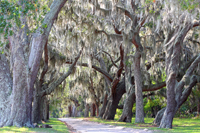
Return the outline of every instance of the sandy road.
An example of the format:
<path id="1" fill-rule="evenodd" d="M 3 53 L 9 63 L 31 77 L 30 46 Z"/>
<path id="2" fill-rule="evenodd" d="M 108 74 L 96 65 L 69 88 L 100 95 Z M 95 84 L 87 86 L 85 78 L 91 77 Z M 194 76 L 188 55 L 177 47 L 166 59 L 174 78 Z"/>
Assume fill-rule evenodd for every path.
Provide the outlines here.
<path id="1" fill-rule="evenodd" d="M 101 123 L 87 121 L 79 119 L 69 118 L 59 118 L 58 120 L 68 123 L 66 124 L 68 125 L 74 129 L 75 129 L 74 132 L 79 133 L 153 133 L 153 131 L 152 130 L 144 129 L 138 129 L 126 128 L 118 126 L 114 126 L 105 124 L 101 124 Z"/>

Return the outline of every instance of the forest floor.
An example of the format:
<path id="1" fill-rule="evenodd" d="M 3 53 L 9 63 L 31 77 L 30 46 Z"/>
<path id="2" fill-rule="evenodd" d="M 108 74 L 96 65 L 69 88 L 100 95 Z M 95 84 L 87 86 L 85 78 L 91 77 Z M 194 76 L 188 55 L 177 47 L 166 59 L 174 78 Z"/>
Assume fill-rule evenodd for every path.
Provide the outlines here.
<path id="1" fill-rule="evenodd" d="M 111 125 L 95 122 L 90 121 L 83 119 L 67 118 L 59 118 L 60 121 L 65 122 L 65 123 L 68 127 L 71 133 L 152 133 L 157 132 L 159 131 L 149 130 L 147 128 L 143 129 L 139 129 L 127 128 L 121 126 L 117 126 Z"/>

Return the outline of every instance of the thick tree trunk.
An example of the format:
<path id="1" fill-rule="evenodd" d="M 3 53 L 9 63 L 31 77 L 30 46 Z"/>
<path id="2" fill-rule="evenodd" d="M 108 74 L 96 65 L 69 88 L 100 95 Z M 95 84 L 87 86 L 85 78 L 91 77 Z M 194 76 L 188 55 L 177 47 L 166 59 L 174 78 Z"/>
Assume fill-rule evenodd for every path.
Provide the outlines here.
<path id="1" fill-rule="evenodd" d="M 72 108 L 71 103 L 69 106 L 68 104 L 68 109 L 69 117 L 72 117 Z"/>
<path id="2" fill-rule="evenodd" d="M 96 108 L 94 103 L 92 103 L 90 109 L 91 110 L 90 117 L 92 117 L 96 116 Z"/>
<path id="3" fill-rule="evenodd" d="M 31 117 L 32 113 L 32 100 L 33 94 L 32 96 L 33 91 L 30 86 L 30 80 L 26 56 L 24 54 L 24 46 L 26 42 L 19 37 L 20 38 L 15 37 L 14 36 L 11 40 L 11 44 L 12 48 L 11 50 L 12 56 L 11 54 L 12 58 L 13 76 L 13 85 L 12 96 L 10 100 L 11 104 L 11 111 L 9 116 L 7 116 L 9 120 L 5 123 L 4 124 L 3 126 L 10 126 L 14 125 L 18 127 L 24 126 L 31 127 L 32 127 L 32 121 Z M 21 38 L 25 38 L 24 34 L 18 35 L 22 37 Z"/>
<path id="4" fill-rule="evenodd" d="M 42 116 L 43 114 L 42 120 L 46 122 L 47 120 L 47 116 L 48 112 L 47 114 L 48 108 L 47 110 L 48 102 L 46 95 L 45 98 L 44 96 L 42 102 L 43 100 L 42 112 Z"/>
<path id="5" fill-rule="evenodd" d="M 158 110 L 158 113 L 157 113 L 155 118 L 153 122 L 153 124 L 158 125 L 159 126 L 161 121 L 166 108 L 162 108 L 159 112 Z"/>
<path id="6" fill-rule="evenodd" d="M 188 24 L 182 27 L 178 27 L 182 29 L 179 31 L 174 30 L 173 38 L 172 36 L 167 44 L 165 44 L 166 56 L 165 62 L 166 66 L 166 72 L 167 78 L 166 82 L 167 90 L 167 106 L 164 114 L 160 124 L 160 128 L 172 128 L 173 117 L 178 109 L 182 104 L 182 101 L 186 100 L 188 98 L 182 98 L 182 90 L 184 86 L 187 79 L 188 78 L 192 75 L 192 73 L 200 60 L 196 59 L 195 60 L 192 65 L 188 68 L 188 70 L 184 76 L 178 84 L 176 78 L 177 77 L 177 73 L 179 68 L 181 48 L 181 46 L 185 37 L 187 33 L 192 27 L 191 23 L 188 23 Z M 165 42 L 168 42 L 166 41 L 170 39 L 167 37 Z"/>
<path id="7" fill-rule="evenodd" d="M 9 36 L 10 45 L 11 53 L 11 63 L 13 75 L 13 84 L 12 88 L 11 97 L 9 98 L 9 102 L 7 107 L 5 106 L 3 110 L 10 114 L 5 116 L 2 121 L 1 119 L 1 124 L 0 126 L 15 126 L 20 127 L 24 126 L 29 127 L 33 127 L 32 120 L 32 103 L 34 84 L 37 77 L 40 61 L 40 60 L 42 56 L 43 48 L 46 43 L 49 34 L 54 21 L 58 14 L 61 9 L 67 0 L 63 0 L 57 1 L 57 0 L 52 3 L 51 8 L 51 9 L 44 19 L 43 24 L 47 24 L 47 28 L 43 29 L 41 26 L 33 36 L 31 44 L 32 44 L 31 51 L 28 52 L 29 48 L 27 47 L 30 45 L 28 40 L 27 33 L 26 17 L 23 14 L 21 18 L 22 22 L 20 23 L 25 25 L 24 27 L 19 29 L 16 27 L 14 27 L 18 29 L 14 31 L 15 34 L 11 37 Z M 41 34 L 40 30 L 45 31 Z M 0 96 L 1 97 L 6 94 L 4 94 Z"/>
<path id="8" fill-rule="evenodd" d="M 11 106 L 9 99 L 10 101 L 10 98 L 12 90 L 12 79 L 11 77 L 9 65 L 7 60 L 4 54 L 0 54 L 0 97 L 1 95 L 0 102 L 0 125 L 2 125 L 8 121 L 8 117 L 10 114 L 11 110 L 10 106 Z"/>
<path id="9" fill-rule="evenodd" d="M 89 104 L 86 104 L 85 107 L 84 117 L 89 117 Z"/>
<path id="10" fill-rule="evenodd" d="M 74 104 L 72 107 L 72 117 L 76 117 L 76 106 Z"/>
<path id="11" fill-rule="evenodd" d="M 182 93 L 182 89 L 181 92 L 177 91 L 176 92 L 176 107 L 174 109 L 174 116 L 175 114 L 181 106 L 187 99 L 191 92 L 193 87 L 195 86 L 197 82 L 197 79 L 195 76 L 191 77 L 190 82 L 190 83 L 186 89 L 185 87 L 185 89 Z M 157 114 L 155 119 L 153 123 L 157 125 L 162 124 L 166 126 L 167 126 L 167 121 L 166 108 L 164 108 L 160 110 Z M 200 62 L 200 58 L 199 56 L 199 60 Z M 180 83 L 183 81 L 178 82 Z M 164 123 L 161 123 L 162 122 Z"/>
<path id="12" fill-rule="evenodd" d="M 126 122 L 127 122 L 131 123 L 133 112 L 132 111 L 133 105 L 135 101 L 135 93 L 133 89 L 131 90 L 133 91 L 131 91 L 126 99 L 125 104 L 124 102 L 123 112 L 119 120 L 117 121 Z"/>
<path id="13" fill-rule="evenodd" d="M 100 110 L 99 117 L 102 118 L 104 113 L 105 113 L 106 108 L 108 101 L 107 99 L 108 95 L 106 92 L 104 96 L 103 104 Z"/>
<path id="14" fill-rule="evenodd" d="M 48 100 L 47 107 L 47 120 L 49 120 L 49 110 L 50 112 L 49 107 L 49 102 Z"/>
<path id="15" fill-rule="evenodd" d="M 42 120 L 41 116 L 41 112 L 42 104 L 41 97 L 39 96 L 34 96 L 33 107 L 33 111 L 32 115 L 33 119 L 33 123 L 41 123 L 41 118 Z"/>
<path id="16" fill-rule="evenodd" d="M 135 83 L 135 87 L 136 103 L 136 115 L 135 122 L 138 123 L 144 123 L 144 114 L 143 101 L 142 86 L 143 88 L 142 83 L 142 77 L 140 67 L 140 62 L 141 54 L 139 50 L 140 49 L 137 49 L 135 54 L 134 57 L 134 73 Z"/>
<path id="17" fill-rule="evenodd" d="M 118 106 L 119 102 L 121 98 L 125 92 L 125 80 L 123 79 L 118 85 L 117 87 L 115 96 L 114 96 L 112 101 L 110 97 L 110 100 L 108 102 L 105 113 L 104 112 L 103 119 L 110 120 L 114 120 L 114 117 L 116 113 L 116 110 Z"/>
<path id="18" fill-rule="evenodd" d="M 95 103 L 96 112 L 96 116 L 99 116 L 99 107 L 97 103 Z"/>

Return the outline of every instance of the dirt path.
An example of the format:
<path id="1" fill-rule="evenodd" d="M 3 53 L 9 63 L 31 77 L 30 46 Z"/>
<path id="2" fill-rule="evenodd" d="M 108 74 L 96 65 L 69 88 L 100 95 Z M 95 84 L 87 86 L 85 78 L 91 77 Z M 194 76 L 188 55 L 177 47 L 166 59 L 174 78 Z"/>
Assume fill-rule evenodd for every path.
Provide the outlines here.
<path id="1" fill-rule="evenodd" d="M 96 122 L 92 122 L 79 119 L 69 118 L 61 118 L 57 119 L 59 120 L 66 123 L 67 125 L 73 133 L 153 133 L 153 131 L 152 130 L 144 129 L 139 129 L 125 128 L 123 127 L 110 125 L 98 123 Z"/>

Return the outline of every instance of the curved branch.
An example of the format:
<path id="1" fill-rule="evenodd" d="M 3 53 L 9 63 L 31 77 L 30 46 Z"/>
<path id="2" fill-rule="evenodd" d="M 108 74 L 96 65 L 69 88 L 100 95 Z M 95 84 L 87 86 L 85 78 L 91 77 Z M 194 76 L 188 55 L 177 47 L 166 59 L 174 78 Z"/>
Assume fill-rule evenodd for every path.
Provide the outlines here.
<path id="1" fill-rule="evenodd" d="M 46 95 L 48 95 L 52 92 L 53 92 L 55 88 L 63 82 L 72 72 L 74 68 L 74 67 L 76 64 L 78 60 L 79 59 L 82 52 L 83 48 L 82 48 L 79 53 L 78 55 L 75 59 L 71 66 L 69 68 L 67 72 L 63 74 L 60 78 L 53 83 L 52 83 L 50 87 L 42 91 L 40 94 L 42 97 Z"/>
<path id="2" fill-rule="evenodd" d="M 108 73 L 113 65 L 113 63 L 109 65 L 108 68 Z M 114 63 L 118 63 L 116 62 L 120 61 L 120 57 L 117 57 L 119 58 L 115 60 Z"/>
<path id="3" fill-rule="evenodd" d="M 124 62 L 123 64 L 124 60 L 124 50 L 122 46 L 122 43 L 120 46 L 120 58 L 121 56 L 120 67 L 119 65 L 118 70 L 112 83 L 111 89 L 112 97 L 114 97 L 116 92 L 116 88 L 120 80 L 121 74 L 123 70 L 124 66 Z"/>
<path id="4" fill-rule="evenodd" d="M 113 60 L 111 55 L 105 51 L 103 49 L 104 54 L 105 53 L 110 57 L 111 61 L 112 62 L 114 66 L 118 68 L 118 67 Z"/>
<path id="5" fill-rule="evenodd" d="M 99 72 L 108 78 L 108 80 L 112 82 L 113 80 L 112 76 L 108 73 L 100 68 L 94 65 L 92 65 L 92 68 Z M 77 63 L 77 65 L 87 67 L 89 67 L 89 64 L 85 63 Z M 66 61 L 67 64 L 72 64 L 72 62 L 70 61 Z"/>
<path id="6" fill-rule="evenodd" d="M 163 82 L 156 84 L 148 86 L 149 85 L 145 85 L 142 90 L 143 92 L 146 91 L 155 91 L 161 89 L 166 86 L 166 82 Z"/>
<path id="7" fill-rule="evenodd" d="M 122 10 L 125 14 L 125 15 L 131 19 L 132 21 L 134 17 L 134 15 L 129 12 L 129 11 L 122 7 L 118 6 L 116 6 L 116 8 Z"/>
<path id="8" fill-rule="evenodd" d="M 196 85 L 197 81 L 197 77 L 196 76 L 192 76 L 191 81 L 191 82 L 187 88 L 182 92 L 182 97 L 181 95 L 179 104 L 182 105 L 187 99 L 191 92 L 193 87 Z"/>

